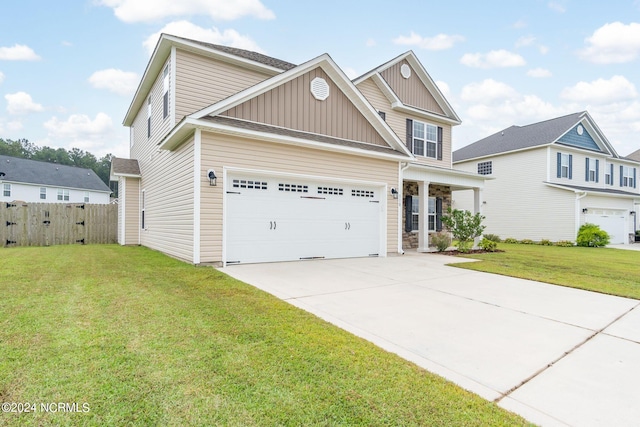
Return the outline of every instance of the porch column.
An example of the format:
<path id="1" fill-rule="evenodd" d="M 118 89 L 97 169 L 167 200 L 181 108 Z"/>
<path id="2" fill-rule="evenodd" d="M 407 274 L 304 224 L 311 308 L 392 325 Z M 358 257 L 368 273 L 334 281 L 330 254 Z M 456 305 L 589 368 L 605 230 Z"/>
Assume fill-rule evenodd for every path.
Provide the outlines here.
<path id="1" fill-rule="evenodd" d="M 419 186 L 419 226 L 419 231 L 418 252 L 429 252 L 428 224 L 428 214 L 429 192 L 429 187 L 430 183 L 425 181 L 420 181 Z"/>
<path id="2" fill-rule="evenodd" d="M 474 205 L 474 216 L 477 212 L 478 213 L 482 214 L 482 202 L 481 198 L 482 196 L 482 192 L 481 188 L 477 187 L 475 187 L 474 189 L 473 187 L 474 198 L 474 202 L 473 207 Z M 474 244 L 473 247 L 476 248 L 478 247 L 480 241 L 480 237 L 476 237 L 474 240 Z"/>

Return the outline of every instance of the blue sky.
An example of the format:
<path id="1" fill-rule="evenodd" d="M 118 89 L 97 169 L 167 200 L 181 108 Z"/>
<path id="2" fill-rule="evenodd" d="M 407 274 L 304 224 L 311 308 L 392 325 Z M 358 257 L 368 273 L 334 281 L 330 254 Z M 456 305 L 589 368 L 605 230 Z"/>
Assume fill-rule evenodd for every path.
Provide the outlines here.
<path id="1" fill-rule="evenodd" d="M 620 155 L 627 155 L 640 147 L 640 0 L 577 1 L 565 0 L 405 1 L 393 7 L 394 2 L 247 0 L 69 0 L 62 3 L 42 0 L 22 0 L 0 4 L 0 138 L 25 138 L 36 144 L 69 149 L 77 147 L 101 156 L 107 153 L 128 157 L 128 132 L 121 123 L 160 32 L 164 32 L 257 51 L 298 64 L 327 52 L 350 77 L 358 76 L 408 50 L 413 50 L 464 122 L 453 130 L 454 148 L 458 148 L 511 125 L 522 125 L 587 109 Z"/>

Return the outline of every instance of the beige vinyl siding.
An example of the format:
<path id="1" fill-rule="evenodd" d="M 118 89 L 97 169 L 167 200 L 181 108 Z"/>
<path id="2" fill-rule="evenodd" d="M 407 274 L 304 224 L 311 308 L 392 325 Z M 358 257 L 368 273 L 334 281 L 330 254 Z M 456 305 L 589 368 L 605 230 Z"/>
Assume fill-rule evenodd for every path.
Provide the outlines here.
<path id="1" fill-rule="evenodd" d="M 202 134 L 201 195 L 201 262 L 220 262 L 222 258 L 222 233 L 223 193 L 225 186 L 222 174 L 223 167 L 233 167 L 310 175 L 314 176 L 380 182 L 386 183 L 390 187 L 398 187 L 398 161 L 381 160 L 288 145 L 269 143 L 236 137 L 204 132 Z M 387 252 L 397 252 L 398 233 L 397 202 L 387 193 L 387 237 Z M 206 171 L 211 168 L 215 169 L 219 177 L 217 186 L 211 187 L 205 177 Z"/>
<path id="2" fill-rule="evenodd" d="M 140 159 L 157 149 L 157 144 L 171 129 L 173 125 L 170 115 L 163 119 L 163 77 L 162 72 L 167 64 L 170 66 L 170 60 L 168 59 L 163 66 L 143 104 L 135 117 L 133 124 L 133 136 L 134 140 L 130 150 L 131 158 Z M 151 136 L 147 137 L 147 101 L 150 96 L 151 98 L 152 113 L 151 118 Z M 171 69 L 168 74 L 171 75 Z"/>
<path id="3" fill-rule="evenodd" d="M 183 260 L 193 262 L 193 241 L 194 217 L 193 213 L 194 199 L 194 187 L 193 176 L 194 146 L 192 138 L 174 151 L 156 151 L 145 161 L 140 163 L 143 178 L 141 184 L 141 191 L 145 190 L 145 230 L 141 230 L 141 244 L 150 248 L 158 250 Z"/>
<path id="4" fill-rule="evenodd" d="M 416 156 L 416 162 L 437 167 L 451 168 L 452 138 L 452 132 L 451 125 L 444 123 L 440 123 L 433 120 L 429 120 L 416 116 L 398 112 L 392 109 L 388 100 L 371 78 L 359 83 L 358 88 L 372 105 L 376 110 L 385 112 L 387 123 L 403 143 L 407 144 L 406 137 L 406 119 L 410 119 L 420 121 L 434 125 L 439 126 L 443 128 L 443 156 L 442 160 L 419 156 Z"/>
<path id="5" fill-rule="evenodd" d="M 575 241 L 575 195 L 568 191 L 552 188 L 545 184 L 547 168 L 547 148 L 537 149 L 456 164 L 456 169 L 477 173 L 477 162 L 491 160 L 494 180 L 486 180 L 482 196 L 481 210 L 485 217 L 486 233 L 496 234 L 503 238 L 530 239 L 538 241 L 542 239 Z M 453 192 L 454 208 L 472 210 L 473 202 L 473 193 L 469 191 Z"/>
<path id="6" fill-rule="evenodd" d="M 396 94 L 403 104 L 411 106 L 441 115 L 446 115 L 433 96 L 425 86 L 411 66 L 405 59 L 379 73 Z M 407 79 L 403 78 L 400 70 L 403 64 L 407 64 L 411 69 L 411 76 Z"/>
<path id="7" fill-rule="evenodd" d="M 338 138 L 364 142 L 384 146 L 388 146 L 382 137 L 324 71 L 319 67 L 301 76 L 235 107 L 221 114 L 227 116 L 312 133 L 326 135 Z M 310 87 L 311 81 L 315 78 L 323 78 L 329 86 L 329 97 L 323 101 L 315 99 L 311 92 Z"/>
<path id="8" fill-rule="evenodd" d="M 122 231 L 121 227 L 124 225 L 124 240 L 119 242 L 124 245 L 135 245 L 139 243 L 140 211 L 139 199 L 140 195 L 140 178 L 120 177 L 119 182 L 119 188 L 123 190 L 120 194 L 119 211 L 119 236 L 119 240 L 122 235 Z M 122 219 L 124 219 L 124 224 L 122 224 Z"/>
<path id="9" fill-rule="evenodd" d="M 271 76 L 256 71 L 244 69 L 228 63 L 181 50 L 176 50 L 176 104 L 175 119 L 177 124 L 185 116 L 191 114 L 269 78 Z"/>

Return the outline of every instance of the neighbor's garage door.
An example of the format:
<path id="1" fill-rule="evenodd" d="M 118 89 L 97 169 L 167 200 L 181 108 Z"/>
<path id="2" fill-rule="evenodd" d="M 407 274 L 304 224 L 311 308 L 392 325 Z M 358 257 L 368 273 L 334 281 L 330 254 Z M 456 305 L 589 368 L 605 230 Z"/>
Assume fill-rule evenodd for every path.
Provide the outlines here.
<path id="1" fill-rule="evenodd" d="M 380 252 L 381 238 L 381 219 L 384 215 L 380 187 L 316 180 L 297 179 L 292 177 L 254 176 L 248 174 L 230 175 L 226 181 L 226 263 L 249 263 L 320 258 L 336 258 L 374 256 Z"/>
<path id="2" fill-rule="evenodd" d="M 624 211 L 613 211 L 595 210 L 589 209 L 589 213 L 585 215 L 585 222 L 595 224 L 608 233 L 610 237 L 610 244 L 620 244 L 625 243 L 625 239 L 628 239 L 628 232 L 626 232 Z"/>

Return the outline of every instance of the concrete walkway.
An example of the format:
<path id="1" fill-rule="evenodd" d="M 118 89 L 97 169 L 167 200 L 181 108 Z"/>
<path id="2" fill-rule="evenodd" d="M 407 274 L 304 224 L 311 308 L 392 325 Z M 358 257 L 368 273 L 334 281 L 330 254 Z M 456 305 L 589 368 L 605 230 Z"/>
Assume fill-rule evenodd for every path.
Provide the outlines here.
<path id="1" fill-rule="evenodd" d="M 640 415 L 640 301 L 450 267 L 444 264 L 464 261 L 445 255 L 408 253 L 404 256 L 228 266 L 221 271 L 266 291 L 407 359 L 540 425 L 609 426 L 639 425 Z"/>

